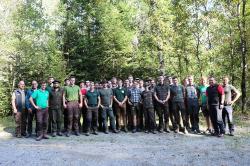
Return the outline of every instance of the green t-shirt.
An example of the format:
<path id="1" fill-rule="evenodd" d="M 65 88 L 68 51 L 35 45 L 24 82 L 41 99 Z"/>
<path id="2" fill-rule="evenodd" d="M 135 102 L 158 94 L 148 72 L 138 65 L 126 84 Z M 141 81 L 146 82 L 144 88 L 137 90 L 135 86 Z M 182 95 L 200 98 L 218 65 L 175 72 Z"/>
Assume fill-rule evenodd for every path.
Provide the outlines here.
<path id="1" fill-rule="evenodd" d="M 88 106 L 97 106 L 98 105 L 98 101 L 99 93 L 97 90 L 95 90 L 92 92 L 89 90 L 86 95 L 87 100 L 88 102 L 87 101 Z"/>
<path id="2" fill-rule="evenodd" d="M 116 87 L 118 88 L 114 89 L 114 95 L 119 102 L 122 102 L 127 95 L 127 90 L 126 89 L 122 87 L 123 88 Z"/>
<path id="3" fill-rule="evenodd" d="M 64 90 L 65 92 L 65 97 L 67 101 L 78 101 L 79 99 L 80 87 L 76 85 L 72 86 L 65 86 Z"/>
<path id="4" fill-rule="evenodd" d="M 40 89 L 35 91 L 34 91 L 31 96 L 32 98 L 36 100 L 36 105 L 41 108 L 43 109 L 48 107 L 49 92 L 46 90 L 44 91 Z"/>
<path id="5" fill-rule="evenodd" d="M 113 92 L 112 89 L 103 89 L 99 90 L 99 92 L 101 100 L 101 104 L 106 107 L 108 107 L 111 103 L 111 97 L 113 96 Z"/>
<path id="6" fill-rule="evenodd" d="M 206 90 L 208 86 L 200 85 L 202 86 L 199 86 L 200 97 L 201 103 L 202 105 L 206 105 L 207 103 L 207 101 Z"/>

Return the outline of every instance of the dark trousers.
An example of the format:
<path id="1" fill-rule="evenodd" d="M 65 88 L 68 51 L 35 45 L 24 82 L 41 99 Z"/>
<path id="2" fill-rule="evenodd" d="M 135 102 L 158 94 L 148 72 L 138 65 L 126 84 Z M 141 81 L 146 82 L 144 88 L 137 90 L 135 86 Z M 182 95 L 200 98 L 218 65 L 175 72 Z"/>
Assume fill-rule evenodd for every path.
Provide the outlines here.
<path id="1" fill-rule="evenodd" d="M 35 119 L 36 123 L 35 131 L 37 134 L 37 126 L 38 126 L 36 114 L 36 110 L 32 110 L 32 112 L 29 112 L 28 110 L 28 123 L 27 130 L 29 134 L 32 134 L 32 132 L 33 126 L 32 128 L 33 124 L 33 119 Z"/>
<path id="2" fill-rule="evenodd" d="M 138 117 L 140 114 L 140 108 L 139 103 L 133 103 L 131 106 L 131 111 L 130 109 L 131 112 L 130 113 L 131 117 L 130 117 L 132 121 L 132 125 L 131 123 L 133 129 L 134 129 L 138 126 L 139 126 L 140 121 L 139 123 L 138 118 Z"/>
<path id="3" fill-rule="evenodd" d="M 154 108 L 144 108 L 144 112 L 145 124 L 145 129 L 147 130 L 154 131 L 156 127 L 155 115 Z"/>
<path id="4" fill-rule="evenodd" d="M 190 123 L 191 121 L 192 130 L 199 130 L 199 106 L 198 99 L 196 99 L 188 98 L 187 101 L 187 108 L 188 112 L 187 110 L 188 113 L 187 113 L 189 116 L 186 117 L 186 119 L 188 124 L 189 117 L 190 116 Z"/>
<path id="5" fill-rule="evenodd" d="M 173 102 L 173 109 L 175 122 L 174 123 L 174 127 L 175 129 L 181 127 L 180 118 L 180 113 L 183 121 L 183 127 L 186 128 L 187 126 L 186 114 L 184 102 Z"/>
<path id="6" fill-rule="evenodd" d="M 169 118 L 171 122 L 173 128 L 174 124 L 174 114 L 172 106 L 173 108 L 172 103 L 172 102 L 173 101 L 169 100 Z"/>
<path id="7" fill-rule="evenodd" d="M 78 120 L 79 118 L 79 103 L 76 101 L 72 101 L 67 103 L 67 107 L 68 125 L 67 130 L 69 133 L 72 129 L 72 125 L 74 128 L 75 132 L 79 132 Z"/>
<path id="8" fill-rule="evenodd" d="M 211 121 L 213 125 L 215 133 L 218 134 L 222 134 L 226 131 L 224 131 L 224 126 L 222 116 L 222 109 L 220 109 L 218 105 L 209 105 L 209 109 Z"/>
<path id="9" fill-rule="evenodd" d="M 87 123 L 86 129 L 87 127 L 87 132 L 90 132 L 91 126 L 95 132 L 96 130 L 97 132 L 98 122 L 98 109 L 100 108 L 96 107 L 88 107 L 86 115 L 86 125 Z"/>
<path id="10" fill-rule="evenodd" d="M 68 125 L 68 113 L 67 109 L 65 109 L 63 110 L 64 118 L 64 131 L 67 131 Z"/>
<path id="11" fill-rule="evenodd" d="M 22 136 L 20 135 L 24 135 L 26 134 L 27 118 L 27 110 L 23 109 L 25 110 L 23 110 L 20 112 L 15 113 L 14 115 L 16 128 L 15 129 L 15 133 L 16 137 L 18 135 Z"/>
<path id="12" fill-rule="evenodd" d="M 52 115 L 51 120 L 52 118 L 52 132 L 61 132 L 62 130 L 62 126 L 61 128 L 62 124 L 62 109 L 51 109 Z"/>
<path id="13" fill-rule="evenodd" d="M 112 108 L 106 107 L 105 107 L 101 109 L 101 117 L 103 122 L 103 126 L 104 130 L 108 130 L 108 126 L 107 121 L 109 117 L 111 125 L 112 130 L 115 130 L 116 129 L 115 124 L 115 119 L 114 114 Z"/>
<path id="14" fill-rule="evenodd" d="M 164 128 L 164 121 L 166 126 L 167 125 L 168 127 L 169 123 L 169 106 L 168 104 L 164 104 L 164 105 L 160 103 L 158 103 L 156 109 L 157 114 L 159 118 L 159 125 L 158 129 L 161 130 Z"/>
<path id="15" fill-rule="evenodd" d="M 121 121 L 123 121 L 124 128 L 127 128 L 127 118 L 126 107 L 126 103 L 125 103 L 121 106 L 119 106 L 116 102 L 115 104 L 115 109 L 116 113 L 117 125 L 118 130 L 122 129 L 121 128 Z"/>
<path id="16" fill-rule="evenodd" d="M 37 121 L 38 127 L 37 126 L 38 132 L 38 136 L 42 135 L 43 134 L 47 134 L 48 120 L 48 109 L 46 108 L 44 109 L 42 109 L 36 110 Z"/>
<path id="17" fill-rule="evenodd" d="M 87 110 L 85 106 L 81 109 L 80 108 L 79 121 L 78 119 L 79 130 L 82 131 L 86 131 L 86 114 Z M 81 124 L 81 118 L 82 116 L 82 120 L 83 120 Z"/>
<path id="18" fill-rule="evenodd" d="M 52 115 L 53 117 L 52 112 L 49 108 L 48 110 L 48 130 L 47 128 L 49 134 L 50 133 L 52 132 Z"/>
<path id="19" fill-rule="evenodd" d="M 232 106 L 224 106 L 222 114 L 224 125 L 225 129 L 228 122 L 228 127 L 230 132 L 233 132 L 234 131 L 233 116 L 233 110 Z"/>

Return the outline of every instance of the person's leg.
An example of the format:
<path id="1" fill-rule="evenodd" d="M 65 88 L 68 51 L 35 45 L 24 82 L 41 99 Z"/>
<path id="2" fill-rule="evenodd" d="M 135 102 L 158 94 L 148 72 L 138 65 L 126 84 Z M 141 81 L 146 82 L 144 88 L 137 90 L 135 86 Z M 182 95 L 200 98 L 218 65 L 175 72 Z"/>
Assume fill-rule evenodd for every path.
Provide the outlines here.
<path id="1" fill-rule="evenodd" d="M 172 126 L 173 129 L 174 127 L 174 116 L 173 111 L 172 102 L 173 101 L 169 100 L 169 116 Z M 156 108 L 156 107 L 155 106 L 155 108 Z"/>
<path id="2" fill-rule="evenodd" d="M 188 124 L 187 120 L 188 121 L 186 118 L 187 110 L 186 112 L 185 106 L 183 102 L 179 102 L 181 103 L 178 103 L 178 106 L 181 114 L 182 120 L 183 125 L 184 133 L 187 133 Z M 180 125 L 180 122 L 179 123 Z"/>
<path id="3" fill-rule="evenodd" d="M 21 118 L 21 133 L 24 137 L 25 136 L 28 134 L 26 132 L 27 128 L 27 124 L 28 112 L 25 108 L 23 111 L 22 109 Z"/>
<path id="4" fill-rule="evenodd" d="M 217 124 L 219 128 L 219 134 L 224 134 L 225 133 L 223 121 L 222 116 L 222 109 L 219 108 L 219 106 L 216 107 L 217 117 Z"/>
<path id="5" fill-rule="evenodd" d="M 15 127 L 16 125 L 15 132 L 15 136 L 19 138 L 21 137 L 21 120 L 22 122 L 21 118 L 22 114 L 21 116 L 22 113 L 20 112 L 18 112 L 14 114 L 15 122 Z"/>
<path id="6" fill-rule="evenodd" d="M 55 109 L 50 109 L 51 113 L 50 115 L 52 115 L 50 118 L 52 122 L 52 136 L 56 136 L 57 126 L 57 110 Z"/>
<path id="7" fill-rule="evenodd" d="M 233 117 L 233 110 L 232 106 L 226 106 L 226 110 L 228 114 L 228 123 L 230 135 L 233 135 L 234 130 Z"/>
<path id="8" fill-rule="evenodd" d="M 53 114 L 52 116 L 52 110 L 49 109 L 48 114 L 49 114 L 48 117 L 48 133 L 51 133 L 52 131 L 52 118 Z"/>
<path id="9" fill-rule="evenodd" d="M 34 112 L 33 111 L 31 112 L 28 111 L 28 124 L 27 128 L 28 136 L 31 136 L 32 134 L 32 123 L 34 115 Z"/>
<path id="10" fill-rule="evenodd" d="M 79 135 L 79 128 L 78 124 L 79 120 L 79 106 L 78 102 L 74 102 L 73 107 L 73 123 L 75 131 L 75 134 L 78 135 Z"/>
<path id="11" fill-rule="evenodd" d="M 115 119 L 114 114 L 112 108 L 108 108 L 107 110 L 107 114 L 110 120 L 111 125 L 111 129 L 115 132 L 116 132 Z"/>
<path id="12" fill-rule="evenodd" d="M 165 106 L 164 104 L 164 118 L 165 122 L 164 131 L 166 131 L 168 134 L 170 132 L 169 125 L 169 107 L 167 103 Z"/>
<path id="13" fill-rule="evenodd" d="M 87 136 L 89 133 L 91 128 L 92 118 L 92 108 L 88 108 L 86 112 L 86 130 Z"/>
<path id="14" fill-rule="evenodd" d="M 62 110 L 60 109 L 58 109 L 57 114 L 57 134 L 61 136 L 62 128 Z"/>
<path id="15" fill-rule="evenodd" d="M 69 135 L 72 130 L 73 120 L 73 106 L 71 102 L 70 101 L 67 105 L 67 117 L 68 115 L 67 122 L 67 129 L 66 136 L 70 136 Z"/>
<path id="16" fill-rule="evenodd" d="M 197 132 L 200 133 L 199 124 L 199 106 L 198 99 L 194 101 L 194 125 Z"/>
<path id="17" fill-rule="evenodd" d="M 149 129 L 151 132 L 155 132 L 156 126 L 155 117 L 155 113 L 153 108 L 150 108 L 148 111 L 148 117 Z"/>
<path id="18" fill-rule="evenodd" d="M 37 117 L 37 123 L 38 125 L 37 130 L 38 128 L 37 137 L 38 135 L 37 139 L 38 141 L 42 139 L 43 137 L 43 115 L 42 110 L 38 110 L 36 111 Z"/>
<path id="19" fill-rule="evenodd" d="M 93 120 L 92 118 L 93 122 L 93 124 L 92 122 L 93 126 L 94 134 L 97 134 L 98 120 L 98 108 L 94 108 L 92 111 Z"/>
<path id="20" fill-rule="evenodd" d="M 119 132 L 121 129 L 121 109 L 119 105 L 117 104 L 115 105 L 116 117 L 117 121 L 117 125 L 116 125 Z"/>
<path id="21" fill-rule="evenodd" d="M 159 120 L 158 130 L 161 132 L 163 132 L 163 110 L 161 106 L 159 104 L 156 109 Z"/>
<path id="22" fill-rule="evenodd" d="M 63 112 L 64 111 L 63 113 L 64 115 L 64 131 L 67 131 L 68 125 L 68 113 L 67 109 L 64 108 Z"/>
<path id="23" fill-rule="evenodd" d="M 48 109 L 43 109 L 45 110 L 41 110 L 44 112 L 42 114 L 43 118 L 42 116 L 43 122 L 43 137 L 47 139 L 48 139 L 47 133 L 48 125 L 48 115 L 49 117 Z"/>
<path id="24" fill-rule="evenodd" d="M 123 121 L 124 127 L 124 131 L 127 132 L 128 131 L 127 126 L 127 113 L 126 104 L 122 104 L 124 105 L 121 107 L 121 116 Z"/>
<path id="25" fill-rule="evenodd" d="M 209 108 L 210 115 L 212 124 L 214 129 L 214 135 L 218 135 L 219 133 L 219 128 L 217 122 L 217 112 L 218 106 L 214 105 L 210 105 Z"/>
<path id="26" fill-rule="evenodd" d="M 149 112 L 148 114 L 149 108 L 144 108 L 143 111 L 145 122 L 145 132 L 148 132 L 150 129 L 150 125 L 149 122 L 150 124 L 149 119 Z"/>
<path id="27" fill-rule="evenodd" d="M 131 112 L 132 126 L 132 131 L 133 133 L 136 132 L 136 123 L 137 125 L 136 120 L 136 105 L 132 105 L 134 106 L 131 106 Z"/>
<path id="28" fill-rule="evenodd" d="M 108 133 L 107 117 L 107 113 L 108 109 L 106 108 L 102 108 L 101 111 L 101 116 L 104 130 L 105 133 Z"/>

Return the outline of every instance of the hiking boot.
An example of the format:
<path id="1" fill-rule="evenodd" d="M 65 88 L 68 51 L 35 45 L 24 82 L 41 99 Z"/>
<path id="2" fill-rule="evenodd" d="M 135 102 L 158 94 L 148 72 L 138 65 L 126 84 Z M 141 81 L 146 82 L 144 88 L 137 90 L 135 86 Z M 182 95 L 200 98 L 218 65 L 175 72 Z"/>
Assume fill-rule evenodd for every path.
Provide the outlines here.
<path id="1" fill-rule="evenodd" d="M 157 134 L 155 130 L 150 131 L 154 134 Z"/>
<path id="2" fill-rule="evenodd" d="M 163 133 L 163 129 L 162 128 L 158 130 L 160 131 L 158 132 Z"/>
<path id="3" fill-rule="evenodd" d="M 109 134 L 108 130 L 105 130 L 104 132 L 105 134 Z"/>
<path id="4" fill-rule="evenodd" d="M 234 136 L 234 132 L 232 131 L 230 131 L 229 134 L 229 136 Z"/>
<path id="5" fill-rule="evenodd" d="M 96 130 L 92 133 L 95 135 L 98 135 L 98 132 Z"/>
<path id="6" fill-rule="evenodd" d="M 67 137 L 71 137 L 70 136 L 69 132 L 66 132 L 65 136 Z"/>
<path id="7" fill-rule="evenodd" d="M 80 136 L 80 134 L 77 130 L 75 133 L 76 136 Z"/>
<path id="8" fill-rule="evenodd" d="M 147 130 L 143 131 L 146 133 L 149 133 L 149 131 Z"/>
<path id="9" fill-rule="evenodd" d="M 179 128 L 177 128 L 173 131 L 176 133 L 179 133 Z"/>
<path id="10" fill-rule="evenodd" d="M 198 129 L 196 129 L 197 134 L 200 134 L 202 132 Z"/>
<path id="11" fill-rule="evenodd" d="M 31 133 L 28 133 L 25 138 L 29 138 L 33 135 Z"/>
<path id="12" fill-rule="evenodd" d="M 58 132 L 57 135 L 59 136 L 63 136 L 62 132 Z"/>
<path id="13" fill-rule="evenodd" d="M 188 131 L 185 127 L 184 132 L 184 134 L 188 134 Z"/>
<path id="14" fill-rule="evenodd" d="M 219 137 L 223 137 L 225 135 L 221 133 L 221 134 L 216 135 Z"/>
<path id="15" fill-rule="evenodd" d="M 18 138 L 22 138 L 22 135 L 21 134 L 17 134 L 16 137 Z"/>
<path id="16" fill-rule="evenodd" d="M 52 135 L 52 137 L 56 137 L 56 132 L 53 132 Z"/>
<path id="17" fill-rule="evenodd" d="M 165 126 L 164 130 L 166 133 L 170 133 L 169 125 L 167 124 L 165 124 Z"/>
<path id="18" fill-rule="evenodd" d="M 124 130 L 125 133 L 129 132 L 128 131 L 127 127 L 125 127 Z"/>
<path id="19" fill-rule="evenodd" d="M 41 135 L 37 137 L 36 140 L 37 141 L 39 141 L 43 139 L 43 135 Z"/>
<path id="20" fill-rule="evenodd" d="M 85 136 L 89 136 L 91 134 L 88 132 L 86 132 Z"/>
<path id="21" fill-rule="evenodd" d="M 115 129 L 114 128 L 113 133 L 117 133 L 119 132 Z"/>
<path id="22" fill-rule="evenodd" d="M 134 129 L 133 128 L 132 133 L 136 133 L 136 129 Z"/>
<path id="23" fill-rule="evenodd" d="M 44 134 L 43 137 L 45 139 L 49 139 L 49 136 L 46 134 Z"/>

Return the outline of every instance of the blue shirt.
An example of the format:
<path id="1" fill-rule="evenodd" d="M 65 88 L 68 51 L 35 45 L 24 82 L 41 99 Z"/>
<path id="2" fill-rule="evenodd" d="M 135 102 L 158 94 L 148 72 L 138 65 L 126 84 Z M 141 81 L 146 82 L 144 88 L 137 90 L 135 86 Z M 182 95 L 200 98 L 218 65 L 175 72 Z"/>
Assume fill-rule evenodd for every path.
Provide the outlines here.
<path id="1" fill-rule="evenodd" d="M 141 95 L 142 91 L 138 88 L 132 88 L 131 90 L 130 88 L 128 95 L 130 102 L 135 103 L 137 103 L 141 101 Z"/>
<path id="2" fill-rule="evenodd" d="M 32 109 L 34 112 L 35 108 L 34 107 L 29 100 L 34 91 L 38 90 L 36 89 L 37 90 L 31 89 L 29 89 L 26 94 L 26 109 Z M 35 100 L 34 98 L 34 102 L 37 102 Z"/>

